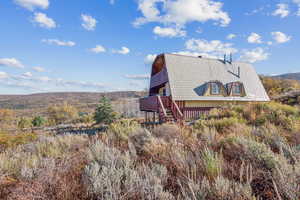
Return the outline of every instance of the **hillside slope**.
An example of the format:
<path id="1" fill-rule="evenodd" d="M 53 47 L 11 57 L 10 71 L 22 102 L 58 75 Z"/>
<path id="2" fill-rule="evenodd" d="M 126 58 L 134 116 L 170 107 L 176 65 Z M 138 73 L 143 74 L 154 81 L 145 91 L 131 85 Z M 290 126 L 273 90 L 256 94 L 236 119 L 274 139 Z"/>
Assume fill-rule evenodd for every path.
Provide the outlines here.
<path id="1" fill-rule="evenodd" d="M 76 106 L 80 106 L 83 104 L 86 106 L 93 106 L 98 102 L 101 97 L 105 96 L 109 98 L 113 101 L 126 98 L 138 98 L 145 95 L 142 93 L 144 92 L 126 91 L 124 92 L 119 92 L 99 93 L 77 92 L 48 93 L 44 93 L 27 95 L 0 95 L 0 108 L 17 109 L 36 109 L 48 107 L 50 105 L 57 104 L 61 103 L 65 101 L 71 104 Z"/>
<path id="2" fill-rule="evenodd" d="M 300 72 L 296 72 L 298 73 L 288 73 L 274 76 L 271 78 L 278 78 L 285 79 L 296 80 L 300 81 Z"/>

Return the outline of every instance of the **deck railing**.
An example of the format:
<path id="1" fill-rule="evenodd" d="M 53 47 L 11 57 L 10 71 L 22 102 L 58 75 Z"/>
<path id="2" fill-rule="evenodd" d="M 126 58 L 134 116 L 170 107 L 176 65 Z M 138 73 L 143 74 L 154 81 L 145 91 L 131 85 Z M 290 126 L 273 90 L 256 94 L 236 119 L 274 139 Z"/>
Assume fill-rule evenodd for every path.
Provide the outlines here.
<path id="1" fill-rule="evenodd" d="M 183 107 L 184 119 L 187 120 L 195 120 L 200 118 L 201 116 L 209 114 L 209 113 L 212 108 L 207 108 L 191 107 L 185 107 L 184 109 Z"/>
<path id="2" fill-rule="evenodd" d="M 162 118 L 166 118 L 167 116 L 167 110 L 170 110 L 172 113 L 176 121 L 183 120 L 184 118 L 184 116 L 182 112 L 174 100 L 171 99 L 173 98 L 166 96 L 151 96 L 146 98 L 140 99 L 140 107 L 142 111 L 155 112 L 159 113 L 160 117 Z"/>
<path id="3" fill-rule="evenodd" d="M 150 97 L 141 98 L 140 101 L 140 110 L 143 111 L 153 112 L 157 112 L 159 111 L 158 108 L 158 100 L 157 96 L 148 96 Z"/>
<path id="4" fill-rule="evenodd" d="M 146 98 L 140 99 L 140 105 L 141 111 L 154 112 L 159 113 L 159 114 L 161 118 L 165 118 L 167 115 L 167 111 L 171 111 L 175 120 L 177 121 L 186 120 L 194 120 L 199 119 L 202 115 L 207 115 L 212 108 L 213 107 L 206 107 L 208 108 L 202 107 L 179 107 L 177 103 L 171 97 L 163 96 L 151 96 Z"/>
<path id="5" fill-rule="evenodd" d="M 177 104 L 174 100 L 170 98 L 171 106 L 171 110 L 176 120 L 183 120 L 184 118 L 184 116 Z"/>

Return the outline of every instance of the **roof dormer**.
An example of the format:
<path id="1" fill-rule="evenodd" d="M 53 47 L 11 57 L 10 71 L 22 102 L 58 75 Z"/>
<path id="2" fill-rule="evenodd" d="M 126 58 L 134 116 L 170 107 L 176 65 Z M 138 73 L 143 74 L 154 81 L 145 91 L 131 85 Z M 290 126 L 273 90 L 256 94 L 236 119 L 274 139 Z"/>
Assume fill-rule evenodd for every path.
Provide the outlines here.
<path id="1" fill-rule="evenodd" d="M 241 97 L 246 96 L 245 90 L 244 86 L 242 82 L 236 81 L 238 82 L 233 82 L 229 83 L 226 85 L 228 93 L 228 96 L 239 96 Z"/>

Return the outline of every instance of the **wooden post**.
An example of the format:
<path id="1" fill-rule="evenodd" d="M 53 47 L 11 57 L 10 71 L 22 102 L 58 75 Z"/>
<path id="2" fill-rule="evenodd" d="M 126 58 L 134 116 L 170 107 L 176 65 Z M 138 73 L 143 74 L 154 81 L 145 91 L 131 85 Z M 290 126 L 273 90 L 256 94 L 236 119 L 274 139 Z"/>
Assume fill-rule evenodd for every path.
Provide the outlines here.
<path id="1" fill-rule="evenodd" d="M 145 123 L 147 123 L 147 112 L 145 110 Z"/>

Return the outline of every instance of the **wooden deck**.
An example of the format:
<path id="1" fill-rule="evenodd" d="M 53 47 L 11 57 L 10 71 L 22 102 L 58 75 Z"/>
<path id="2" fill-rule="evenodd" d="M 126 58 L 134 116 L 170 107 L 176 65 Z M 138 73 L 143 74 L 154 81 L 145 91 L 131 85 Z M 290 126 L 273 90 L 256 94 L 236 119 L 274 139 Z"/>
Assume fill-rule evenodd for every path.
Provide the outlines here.
<path id="1" fill-rule="evenodd" d="M 140 99 L 140 110 L 143 111 L 147 112 L 158 113 L 160 117 L 160 122 L 162 117 L 163 118 L 168 116 L 167 115 L 168 111 L 172 113 L 174 120 L 174 121 L 191 120 L 199 119 L 201 116 L 206 114 L 213 108 L 192 107 L 185 107 L 185 105 L 184 101 L 173 101 L 171 97 L 163 96 L 151 96 L 144 98 Z"/>

